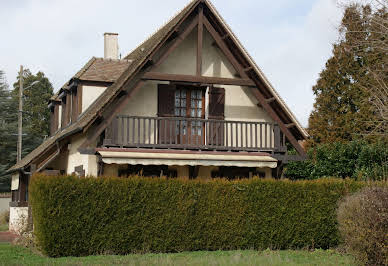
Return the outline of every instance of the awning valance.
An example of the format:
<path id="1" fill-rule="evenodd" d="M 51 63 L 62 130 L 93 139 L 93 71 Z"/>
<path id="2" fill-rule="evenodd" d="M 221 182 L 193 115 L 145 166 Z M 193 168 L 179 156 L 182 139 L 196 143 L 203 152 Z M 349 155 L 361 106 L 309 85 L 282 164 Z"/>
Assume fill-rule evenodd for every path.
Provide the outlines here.
<path id="1" fill-rule="evenodd" d="M 167 153 L 153 152 L 148 152 L 144 153 L 128 151 L 99 151 L 103 162 L 107 164 L 128 164 L 135 165 L 139 164 L 144 165 L 175 165 L 182 166 L 186 165 L 195 166 L 199 165 L 202 166 L 226 166 L 249 167 L 256 167 L 261 168 L 266 167 L 273 168 L 277 168 L 277 160 L 267 155 L 239 155 L 235 153 L 227 154 L 210 154 L 188 153 L 175 153 L 171 152 Z"/>

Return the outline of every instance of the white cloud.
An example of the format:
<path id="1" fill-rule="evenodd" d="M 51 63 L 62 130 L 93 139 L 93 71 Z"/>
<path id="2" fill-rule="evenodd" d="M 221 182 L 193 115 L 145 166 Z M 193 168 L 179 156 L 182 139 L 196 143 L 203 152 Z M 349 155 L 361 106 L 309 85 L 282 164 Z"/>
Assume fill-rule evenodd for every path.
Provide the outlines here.
<path id="1" fill-rule="evenodd" d="M 41 70 L 47 75 L 57 89 L 61 86 L 73 75 L 93 56 L 103 57 L 103 32 L 119 32 L 120 50 L 124 56 L 170 18 L 175 13 L 186 5 L 188 1 L 177 0 L 155 1 L 151 0 L 135 1 L 118 0 L 114 1 L 93 0 L 41 1 L 26 0 L 1 3 L 0 14 L 0 31 L 3 37 L 0 43 L 0 69 L 4 70 L 11 85 L 16 79 L 20 63 L 34 72 Z M 341 11 L 332 0 L 264 1 L 247 0 L 249 1 L 214 0 L 215 6 L 225 18 L 250 53 L 301 122 L 306 126 L 309 113 L 312 109 L 313 97 L 311 89 L 326 61 L 331 56 L 331 43 L 337 39 L 336 27 L 341 15 Z"/>

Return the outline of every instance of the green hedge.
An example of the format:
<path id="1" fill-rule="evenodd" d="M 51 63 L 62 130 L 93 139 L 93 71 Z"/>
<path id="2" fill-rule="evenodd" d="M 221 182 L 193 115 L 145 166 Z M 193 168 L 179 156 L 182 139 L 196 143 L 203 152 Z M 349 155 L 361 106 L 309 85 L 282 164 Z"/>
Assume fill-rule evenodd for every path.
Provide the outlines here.
<path id="1" fill-rule="evenodd" d="M 71 176 L 51 177 L 35 175 L 30 185 L 30 195 L 35 233 L 38 244 L 44 253 L 50 256 L 80 256 L 94 254 L 125 254 L 133 252 L 172 252 L 201 250 L 258 249 L 272 248 L 278 249 L 312 247 L 325 248 L 336 246 L 339 241 L 336 218 L 337 201 L 344 195 L 359 189 L 364 183 L 346 180 L 324 179 L 316 181 L 283 181 L 256 179 L 235 181 L 217 180 L 207 181 L 152 179 L 133 177 L 127 179 L 111 178 L 79 178 Z"/>
<path id="2" fill-rule="evenodd" d="M 297 162 L 290 162 L 286 167 L 284 174 L 289 178 L 294 180 L 299 179 L 314 179 L 333 176 L 342 178 L 349 177 L 358 180 L 388 180 L 388 144 L 383 142 L 369 144 L 364 141 L 354 141 L 345 143 L 338 142 L 326 144 L 322 144 L 308 150 L 308 160 Z"/>

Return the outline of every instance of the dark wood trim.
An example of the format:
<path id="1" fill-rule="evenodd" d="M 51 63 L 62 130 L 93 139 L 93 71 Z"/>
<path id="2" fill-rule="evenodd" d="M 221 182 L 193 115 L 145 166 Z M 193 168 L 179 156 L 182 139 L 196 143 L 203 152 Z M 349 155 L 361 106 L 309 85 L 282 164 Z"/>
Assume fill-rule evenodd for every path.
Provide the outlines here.
<path id="1" fill-rule="evenodd" d="M 142 79 L 147 80 L 172 81 L 170 82 L 188 82 L 196 84 L 212 84 L 225 85 L 248 86 L 255 86 L 255 84 L 252 80 L 248 79 L 238 79 L 224 78 L 212 77 L 198 76 L 186 75 L 170 74 L 155 72 L 148 72 L 144 74 Z"/>
<path id="2" fill-rule="evenodd" d="M 276 100 L 276 98 L 275 97 L 272 97 L 265 100 L 267 101 L 265 102 L 270 103 Z"/>
<path id="3" fill-rule="evenodd" d="M 10 207 L 28 207 L 28 202 L 26 201 L 11 201 L 9 204 Z"/>
<path id="4" fill-rule="evenodd" d="M 173 51 L 180 45 L 193 30 L 198 24 L 198 16 L 196 16 L 187 28 L 179 35 L 178 36 L 174 42 L 167 50 L 167 51 L 163 53 L 164 54 L 160 56 L 153 65 L 152 68 L 153 69 L 157 68 L 158 66 L 162 64 Z"/>
<path id="5" fill-rule="evenodd" d="M 286 127 L 289 128 L 296 126 L 296 124 L 294 123 L 289 123 L 291 124 L 286 124 Z"/>
<path id="6" fill-rule="evenodd" d="M 80 83 L 77 85 L 93 86 L 104 87 L 108 87 L 112 85 L 114 83 L 112 82 L 100 81 L 84 80 L 80 80 Z"/>
<path id="7" fill-rule="evenodd" d="M 212 36 L 216 42 L 218 46 L 225 55 L 230 62 L 238 73 L 239 73 L 241 77 L 245 79 L 249 77 L 247 75 L 244 71 L 242 67 L 238 62 L 237 60 L 228 48 L 218 33 L 210 23 L 206 17 L 204 17 L 204 24 L 206 28 Z"/>
<path id="8" fill-rule="evenodd" d="M 77 116 L 81 114 L 82 112 L 82 104 L 83 90 L 83 86 L 80 84 L 79 84 L 77 89 L 78 103 L 78 112 Z"/>
<path id="9" fill-rule="evenodd" d="M 196 74 L 197 76 L 201 76 L 202 74 L 202 60 L 203 32 L 203 8 L 201 5 L 199 8 L 198 31 L 197 42 L 197 57 Z"/>
<path id="10" fill-rule="evenodd" d="M 152 149 L 130 148 L 96 148 L 95 151 L 102 151 L 123 152 L 145 153 L 167 153 L 172 154 L 170 153 L 177 154 L 200 154 L 221 155 L 246 156 L 246 155 L 253 156 L 272 156 L 271 154 L 263 152 L 248 152 L 240 151 L 242 152 L 220 151 L 208 151 L 182 150 L 160 149 Z"/>
<path id="11" fill-rule="evenodd" d="M 257 82 L 257 88 L 250 87 L 253 94 L 259 102 L 263 108 L 267 111 L 271 118 L 278 124 L 280 128 L 287 138 L 295 148 L 301 156 L 305 156 L 306 154 L 305 150 L 301 147 L 296 139 L 283 122 L 276 113 L 273 108 L 269 105 L 259 89 L 259 86 L 263 85 L 259 82 Z"/>

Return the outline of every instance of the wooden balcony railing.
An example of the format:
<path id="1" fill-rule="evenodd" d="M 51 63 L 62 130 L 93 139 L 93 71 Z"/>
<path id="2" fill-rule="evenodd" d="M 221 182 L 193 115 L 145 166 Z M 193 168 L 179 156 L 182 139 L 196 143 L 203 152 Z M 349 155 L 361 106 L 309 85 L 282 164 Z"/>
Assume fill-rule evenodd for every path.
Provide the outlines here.
<path id="1" fill-rule="evenodd" d="M 259 122 L 218 120 L 206 119 L 196 119 L 180 117 L 149 117 L 127 116 L 120 115 L 115 118 L 105 132 L 105 137 L 103 142 L 103 146 L 108 147 L 166 148 L 208 150 L 245 151 L 267 151 L 272 152 L 281 151 L 285 151 L 285 140 L 277 123 Z"/>

